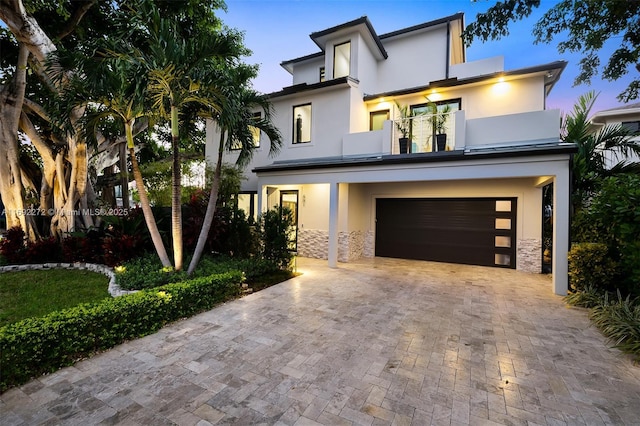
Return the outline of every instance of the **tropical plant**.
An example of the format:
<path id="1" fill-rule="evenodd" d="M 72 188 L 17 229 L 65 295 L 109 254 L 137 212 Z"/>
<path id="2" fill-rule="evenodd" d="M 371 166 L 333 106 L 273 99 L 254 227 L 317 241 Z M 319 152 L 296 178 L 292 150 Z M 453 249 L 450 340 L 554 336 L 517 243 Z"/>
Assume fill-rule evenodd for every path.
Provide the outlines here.
<path id="1" fill-rule="evenodd" d="M 572 112 L 563 116 L 561 126 L 561 137 L 563 141 L 576 144 L 578 151 L 573 157 L 572 180 L 572 204 L 575 212 L 583 207 L 594 194 L 600 181 L 605 177 L 630 172 L 640 172 L 640 165 L 636 163 L 628 163 L 623 159 L 632 153 L 640 154 L 640 145 L 631 139 L 632 133 L 626 128 L 621 125 L 607 125 L 594 132 L 591 126 L 590 116 L 591 110 L 598 95 L 592 91 L 579 97 Z M 619 161 L 610 168 L 607 164 L 607 158 Z"/>
<path id="2" fill-rule="evenodd" d="M 189 274 L 193 273 L 202 255 L 215 212 L 220 186 L 224 152 L 239 147 L 237 166 L 244 166 L 249 162 L 255 149 L 253 129 L 258 129 L 266 134 L 270 142 L 269 155 L 275 155 L 279 150 L 282 143 L 281 133 L 271 122 L 272 106 L 266 96 L 259 94 L 250 88 L 250 79 L 256 75 L 256 68 L 247 66 L 239 66 L 221 74 L 225 81 L 220 86 L 225 94 L 221 110 L 213 118 L 217 123 L 220 130 L 217 158 L 207 208 L 205 214 L 202 228 L 188 270 Z M 261 112 L 260 117 L 253 113 L 257 110 Z"/>

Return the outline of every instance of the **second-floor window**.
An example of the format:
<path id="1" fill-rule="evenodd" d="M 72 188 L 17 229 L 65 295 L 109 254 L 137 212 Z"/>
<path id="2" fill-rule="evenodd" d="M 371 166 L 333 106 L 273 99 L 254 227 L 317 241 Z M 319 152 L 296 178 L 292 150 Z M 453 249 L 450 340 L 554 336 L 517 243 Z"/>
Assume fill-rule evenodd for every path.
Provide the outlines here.
<path id="1" fill-rule="evenodd" d="M 323 66 L 324 67 L 320 67 L 319 72 L 319 80 L 320 82 L 324 82 L 325 80 L 325 67 Z"/>
<path id="2" fill-rule="evenodd" d="M 296 144 L 307 143 L 311 142 L 311 104 L 304 104 L 304 105 L 293 106 L 293 143 Z"/>
<path id="3" fill-rule="evenodd" d="M 334 67 L 333 78 L 337 78 L 347 76 L 349 76 L 350 72 L 350 55 L 351 51 L 350 46 L 350 42 L 346 42 L 334 46 Z"/>
<path id="4" fill-rule="evenodd" d="M 258 148 L 260 146 L 261 130 L 257 127 L 251 126 L 251 132 L 253 136 L 253 141 L 254 147 Z M 254 112 L 253 115 L 254 120 L 259 121 L 261 118 L 261 112 Z"/>
<path id="5" fill-rule="evenodd" d="M 390 110 L 383 110 L 377 111 L 370 112 L 370 131 L 377 130 L 383 130 L 383 124 L 385 120 L 389 120 L 390 114 Z"/>

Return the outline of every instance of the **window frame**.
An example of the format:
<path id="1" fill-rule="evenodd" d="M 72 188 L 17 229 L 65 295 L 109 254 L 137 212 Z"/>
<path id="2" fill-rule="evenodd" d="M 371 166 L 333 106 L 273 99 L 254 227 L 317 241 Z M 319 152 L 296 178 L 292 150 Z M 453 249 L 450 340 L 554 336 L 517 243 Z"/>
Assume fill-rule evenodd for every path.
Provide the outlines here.
<path id="1" fill-rule="evenodd" d="M 391 110 L 388 109 L 384 110 L 370 111 L 369 116 L 369 131 L 374 131 L 373 126 L 373 122 L 374 116 L 381 115 L 385 113 L 386 113 L 386 117 L 385 120 L 389 120 L 390 118 L 390 111 Z M 382 130 L 380 129 L 374 129 L 377 130 Z"/>
<path id="2" fill-rule="evenodd" d="M 333 47 L 333 79 L 341 77 L 350 76 L 351 72 L 351 40 L 348 40 L 342 43 L 336 44 Z M 348 45 L 348 56 L 347 60 L 348 64 L 347 72 L 346 74 L 342 74 L 338 76 L 336 74 L 336 64 L 337 50 L 346 45 Z"/>
<path id="3" fill-rule="evenodd" d="M 312 116 L 313 118 L 312 109 L 312 103 L 308 101 L 308 103 L 293 105 L 292 110 L 293 115 L 292 118 L 292 145 L 301 145 L 310 144 L 312 140 Z M 297 123 L 296 110 L 299 108 L 306 107 L 309 106 L 309 129 L 308 133 L 309 135 L 308 140 L 304 140 L 296 141 L 298 133 L 297 128 Z M 306 132 L 302 131 L 302 136 Z"/>

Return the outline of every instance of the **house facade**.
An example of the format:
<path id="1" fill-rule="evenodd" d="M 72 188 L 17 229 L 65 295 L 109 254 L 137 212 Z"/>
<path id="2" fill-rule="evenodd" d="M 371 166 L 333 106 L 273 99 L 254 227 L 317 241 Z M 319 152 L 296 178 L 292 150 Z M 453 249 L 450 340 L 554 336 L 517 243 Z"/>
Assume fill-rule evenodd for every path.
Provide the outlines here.
<path id="1" fill-rule="evenodd" d="M 292 247 L 301 256 L 327 259 L 329 267 L 360 258 L 378 256 L 428 260 L 509 268 L 540 274 L 542 266 L 543 188 L 553 183 L 553 292 L 567 294 L 570 159 L 575 146 L 559 142 L 560 111 L 545 109 L 545 99 L 567 64 L 563 61 L 505 71 L 502 56 L 467 63 L 461 35 L 465 23 L 462 13 L 447 17 L 379 36 L 366 16 L 310 35 L 320 51 L 281 63 L 292 76 L 292 85 L 269 95 L 275 111 L 273 120 L 283 135 L 283 145 L 278 157 L 270 158 L 267 138 L 256 134 L 257 150 L 248 168 L 239 204 L 252 214 L 280 205 L 293 209 L 297 226 Z M 218 130 L 212 121 L 207 128 L 209 158 L 217 151 Z M 230 152 L 224 160 L 233 163 L 237 154 Z"/>

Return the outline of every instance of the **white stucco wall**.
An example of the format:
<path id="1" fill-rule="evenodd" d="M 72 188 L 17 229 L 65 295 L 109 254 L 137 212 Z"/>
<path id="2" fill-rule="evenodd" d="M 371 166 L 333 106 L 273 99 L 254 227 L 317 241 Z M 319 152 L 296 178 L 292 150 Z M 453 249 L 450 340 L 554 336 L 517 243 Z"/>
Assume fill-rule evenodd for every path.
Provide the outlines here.
<path id="1" fill-rule="evenodd" d="M 294 85 L 304 83 L 311 84 L 319 82 L 320 68 L 325 65 L 325 60 L 324 55 L 320 57 L 316 58 L 299 63 L 294 66 L 294 72 L 292 78 L 292 84 Z"/>
<path id="2" fill-rule="evenodd" d="M 417 33 L 413 33 L 410 37 L 407 36 L 387 39 L 383 39 L 383 44 L 388 53 L 388 58 L 380 63 L 378 71 L 378 80 L 376 93 L 380 93 L 424 85 L 431 81 L 443 80 L 446 76 L 446 64 L 448 60 L 446 54 L 447 38 L 446 24 Z"/>

